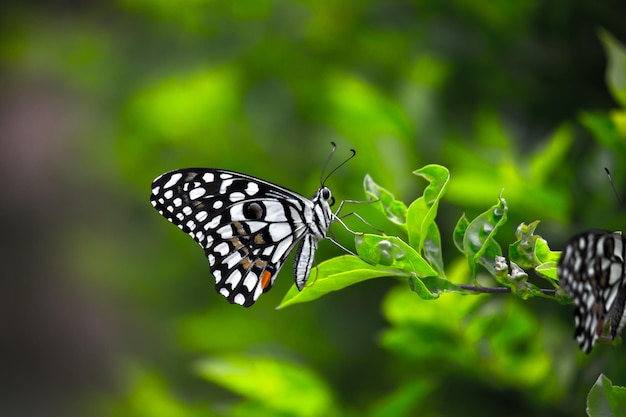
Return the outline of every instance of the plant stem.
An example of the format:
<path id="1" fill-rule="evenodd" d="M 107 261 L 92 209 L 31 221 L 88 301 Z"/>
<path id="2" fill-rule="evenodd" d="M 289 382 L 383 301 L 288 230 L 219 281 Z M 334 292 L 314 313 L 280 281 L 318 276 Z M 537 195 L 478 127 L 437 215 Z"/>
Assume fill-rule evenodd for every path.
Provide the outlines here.
<path id="1" fill-rule="evenodd" d="M 460 284 L 458 286 L 466 290 L 478 293 L 488 293 L 497 294 L 510 293 L 513 291 L 509 288 L 505 287 L 478 287 L 470 285 L 466 285 Z M 555 296 L 556 290 L 552 289 L 540 289 L 541 293 L 548 296 Z"/>

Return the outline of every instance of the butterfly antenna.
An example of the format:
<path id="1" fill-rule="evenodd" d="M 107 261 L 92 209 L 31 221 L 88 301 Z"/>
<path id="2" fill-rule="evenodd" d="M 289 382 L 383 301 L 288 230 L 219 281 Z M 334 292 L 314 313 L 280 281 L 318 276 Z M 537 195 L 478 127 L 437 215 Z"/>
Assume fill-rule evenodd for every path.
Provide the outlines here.
<path id="1" fill-rule="evenodd" d="M 340 164 L 332 170 L 329 174 L 324 177 L 323 178 L 323 173 L 330 159 L 336 148 L 336 144 L 333 142 L 330 143 L 333 145 L 333 149 L 326 162 L 320 178 L 321 182 L 321 185 L 324 185 L 326 180 L 335 172 L 344 165 L 356 155 L 356 151 L 353 149 L 349 149 L 352 153 L 352 155 L 350 156 Z"/>
<path id="2" fill-rule="evenodd" d="M 323 166 L 323 168 L 320 174 L 320 185 L 324 185 L 323 184 L 325 180 L 324 177 L 324 173 L 327 167 L 330 160 L 336 149 L 336 145 L 335 142 L 331 141 L 332 149 Z"/>
<path id="3" fill-rule="evenodd" d="M 615 195 L 619 203 L 622 208 L 624 207 L 624 203 L 616 189 L 613 179 L 610 172 L 608 168 L 604 167 L 606 168 L 604 168 L 609 180 L 610 184 Z"/>

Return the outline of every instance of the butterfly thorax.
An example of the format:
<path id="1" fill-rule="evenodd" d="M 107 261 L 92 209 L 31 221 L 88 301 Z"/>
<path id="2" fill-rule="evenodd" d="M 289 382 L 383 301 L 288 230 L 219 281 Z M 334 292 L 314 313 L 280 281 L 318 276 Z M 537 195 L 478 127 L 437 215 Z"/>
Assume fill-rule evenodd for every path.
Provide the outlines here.
<path id="1" fill-rule="evenodd" d="M 312 210 L 305 212 L 305 220 L 310 231 L 314 234 L 318 241 L 324 239 L 332 221 L 334 215 L 330 207 L 330 203 L 332 200 L 332 194 L 329 188 L 325 186 L 322 186 L 311 199 L 312 204 Z"/>

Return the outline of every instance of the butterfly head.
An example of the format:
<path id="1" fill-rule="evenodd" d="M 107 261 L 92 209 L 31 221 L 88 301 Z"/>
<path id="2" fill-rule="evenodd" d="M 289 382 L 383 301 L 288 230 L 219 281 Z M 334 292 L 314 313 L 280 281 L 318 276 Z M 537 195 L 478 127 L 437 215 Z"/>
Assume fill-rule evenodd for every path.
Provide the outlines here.
<path id="1" fill-rule="evenodd" d="M 314 195 L 311 199 L 315 206 L 322 207 L 323 211 L 328 213 L 332 213 L 331 207 L 335 204 L 335 200 L 329 187 L 325 186 L 321 186 Z"/>
<path id="2" fill-rule="evenodd" d="M 335 202 L 335 200 L 330 189 L 328 187 L 324 186 L 322 187 L 321 187 L 317 194 L 319 194 L 319 199 L 327 203 L 329 207 L 333 206 Z"/>

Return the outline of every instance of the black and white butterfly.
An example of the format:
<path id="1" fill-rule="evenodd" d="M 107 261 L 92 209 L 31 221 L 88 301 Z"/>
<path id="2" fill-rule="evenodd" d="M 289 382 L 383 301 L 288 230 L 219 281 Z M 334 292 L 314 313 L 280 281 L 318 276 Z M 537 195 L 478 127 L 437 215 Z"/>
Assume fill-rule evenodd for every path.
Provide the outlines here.
<path id="1" fill-rule="evenodd" d="M 572 298 L 575 308 L 575 337 L 582 351 L 589 354 L 598 338 L 603 336 L 605 326 L 610 323 L 609 337 L 612 341 L 621 331 L 625 323 L 626 285 L 626 238 L 620 234 L 599 230 L 582 232 L 570 239 L 563 250 L 557 266 L 557 271 L 561 288 Z"/>
<path id="2" fill-rule="evenodd" d="M 186 168 L 165 173 L 152 182 L 151 203 L 159 213 L 186 233 L 202 246 L 210 264 L 210 270 L 215 279 L 217 292 L 226 297 L 229 302 L 247 307 L 252 305 L 262 293 L 269 291 L 286 259 L 293 249 L 299 244 L 294 263 L 295 284 L 299 290 L 303 289 L 308 280 L 314 260 L 314 255 L 319 241 L 325 238 L 331 224 L 338 219 L 331 209 L 334 202 L 331 191 L 321 179 L 321 186 L 310 200 L 285 188 L 251 176 L 227 170 L 204 168 Z"/>

